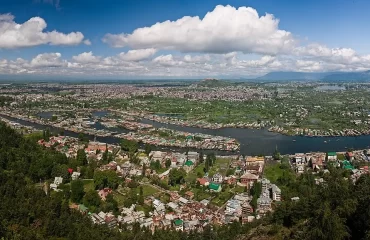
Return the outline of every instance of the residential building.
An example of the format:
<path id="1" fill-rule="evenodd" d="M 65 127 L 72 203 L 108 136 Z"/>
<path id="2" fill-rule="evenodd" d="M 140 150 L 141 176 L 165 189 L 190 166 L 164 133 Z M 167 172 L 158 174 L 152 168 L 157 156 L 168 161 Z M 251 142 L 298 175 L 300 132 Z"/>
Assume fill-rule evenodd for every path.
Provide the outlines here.
<path id="1" fill-rule="evenodd" d="M 185 198 L 189 200 L 192 200 L 194 197 L 194 193 L 190 191 L 186 191 L 188 192 L 185 192 Z"/>
<path id="2" fill-rule="evenodd" d="M 271 187 L 272 195 L 272 199 L 275 201 L 281 201 L 281 191 L 279 187 L 274 184 L 272 184 Z"/>
<path id="3" fill-rule="evenodd" d="M 269 189 L 270 188 L 270 184 L 271 184 L 269 180 L 265 178 L 264 177 L 261 181 L 262 187 L 262 192 L 264 192 L 264 191 Z"/>
<path id="4" fill-rule="evenodd" d="M 105 201 L 107 196 L 112 193 L 112 189 L 108 188 L 104 188 L 103 190 L 102 188 L 99 192 L 98 190 L 98 193 L 102 201 Z"/>
<path id="5" fill-rule="evenodd" d="M 209 185 L 209 181 L 208 178 L 198 178 L 197 181 L 198 181 L 200 185 L 204 186 L 208 186 Z"/>
<path id="6" fill-rule="evenodd" d="M 242 205 L 242 214 L 247 216 L 251 214 L 252 212 L 253 214 L 253 209 L 250 204 L 246 201 L 246 203 L 245 201 Z"/>
<path id="7" fill-rule="evenodd" d="M 223 177 L 220 173 L 217 173 L 213 175 L 212 180 L 215 184 L 216 183 L 221 184 L 222 183 L 224 178 Z"/>
<path id="8" fill-rule="evenodd" d="M 54 181 L 51 185 L 50 183 L 50 188 L 54 190 L 55 190 L 57 189 L 59 185 L 63 183 L 63 178 L 61 177 L 55 177 Z"/>
<path id="9" fill-rule="evenodd" d="M 263 165 L 264 163 L 264 157 L 257 157 L 247 156 L 246 159 L 246 163 L 247 167 L 249 165 Z"/>
<path id="10" fill-rule="evenodd" d="M 180 219 L 176 219 L 173 223 L 174 227 L 176 231 L 183 231 L 184 229 L 183 222 L 184 221 Z"/>
<path id="11" fill-rule="evenodd" d="M 246 170 L 245 174 L 243 174 L 240 178 L 240 182 L 245 185 L 248 186 L 253 185 L 253 183 L 254 183 L 258 180 L 258 176 L 251 173 L 247 171 Z"/>
<path id="12" fill-rule="evenodd" d="M 337 153 L 335 152 L 328 152 L 327 155 L 327 160 L 330 161 L 337 161 Z"/>
<path id="13" fill-rule="evenodd" d="M 257 210 L 259 214 L 263 215 L 270 211 L 271 211 L 271 199 L 267 197 L 261 197 L 257 199 L 257 209 L 259 210 Z"/>
<path id="14" fill-rule="evenodd" d="M 193 170 L 194 166 L 194 163 L 191 161 L 189 160 L 185 162 L 184 166 L 184 170 L 188 173 Z"/>
<path id="15" fill-rule="evenodd" d="M 81 174 L 78 172 L 73 172 L 71 176 L 72 180 L 77 180 Z"/>
<path id="16" fill-rule="evenodd" d="M 221 189 L 221 185 L 214 183 L 210 183 L 208 187 L 209 187 L 210 191 L 217 192 L 221 192 L 222 188 Z"/>

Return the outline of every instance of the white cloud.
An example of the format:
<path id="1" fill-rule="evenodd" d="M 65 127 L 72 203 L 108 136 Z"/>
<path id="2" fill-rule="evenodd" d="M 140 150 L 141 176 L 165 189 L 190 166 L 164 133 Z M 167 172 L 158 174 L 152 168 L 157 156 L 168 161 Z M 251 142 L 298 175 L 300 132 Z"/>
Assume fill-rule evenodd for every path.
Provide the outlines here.
<path id="1" fill-rule="evenodd" d="M 205 63 L 210 61 L 211 59 L 210 55 L 206 54 L 204 55 L 199 55 L 193 56 L 189 55 L 185 55 L 183 59 L 184 59 L 185 62 L 192 63 Z"/>
<path id="2" fill-rule="evenodd" d="M 153 63 L 155 63 L 164 66 L 173 66 L 182 64 L 182 62 L 180 61 L 175 60 L 172 54 L 167 54 L 169 55 L 161 55 L 153 59 Z"/>
<path id="3" fill-rule="evenodd" d="M 19 24 L 14 21 L 14 16 L 10 14 L 0 14 L 0 48 L 13 48 L 28 47 L 40 45 L 44 44 L 57 45 L 77 45 L 81 43 L 84 39 L 84 35 L 80 32 L 73 32 L 66 34 L 55 31 L 47 32 L 43 32 L 47 26 L 45 20 L 39 17 L 34 17 L 30 19 L 22 24 Z"/>
<path id="4" fill-rule="evenodd" d="M 126 53 L 123 52 L 119 54 L 119 56 L 120 58 L 125 61 L 139 61 L 147 59 L 153 56 L 157 51 L 157 50 L 153 48 L 149 48 L 147 49 L 130 50 Z"/>
<path id="5" fill-rule="evenodd" d="M 226 53 L 236 51 L 247 53 L 276 54 L 287 51 L 293 48 L 295 41 L 291 33 L 278 28 L 279 20 L 269 13 L 260 17 L 255 9 L 248 7 L 241 7 L 237 9 L 230 6 L 224 6 L 218 5 L 212 12 L 208 12 L 202 20 L 198 16 L 192 17 L 186 16 L 175 21 L 167 21 L 155 24 L 149 27 L 139 28 L 134 31 L 130 34 L 125 33 L 119 34 L 106 34 L 102 41 L 114 47 L 122 47 L 129 46 L 133 48 L 146 48 L 169 49 L 178 50 L 184 52 L 195 52 Z"/>
<path id="6" fill-rule="evenodd" d="M 9 13 L 5 14 L 0 14 L 0 22 L 10 22 L 14 20 L 14 16 Z"/>
<path id="7" fill-rule="evenodd" d="M 317 44 L 310 44 L 307 46 L 299 47 L 294 50 L 295 54 L 301 57 L 311 57 L 325 61 L 332 62 L 347 64 L 356 63 L 356 62 L 360 62 L 362 57 L 357 54 L 356 51 L 350 48 L 329 48 L 323 45 Z"/>
<path id="8" fill-rule="evenodd" d="M 88 38 L 86 41 L 85 39 L 83 43 L 86 45 L 90 46 L 92 44 L 90 40 Z"/>
<path id="9" fill-rule="evenodd" d="M 85 52 L 78 55 L 72 57 L 73 60 L 79 63 L 98 63 L 100 61 L 100 57 L 96 56 L 94 56 L 92 51 L 88 52 Z"/>
<path id="10" fill-rule="evenodd" d="M 39 67 L 60 67 L 67 66 L 67 62 L 66 61 L 61 59 L 61 54 L 59 53 L 43 53 L 45 54 L 40 54 L 38 55 L 30 61 L 30 66 L 38 68 Z"/>
<path id="11" fill-rule="evenodd" d="M 323 66 L 324 67 L 321 63 L 317 61 L 301 60 L 297 60 L 296 62 L 296 66 L 299 71 L 310 72 L 320 71 L 323 70 Z"/>

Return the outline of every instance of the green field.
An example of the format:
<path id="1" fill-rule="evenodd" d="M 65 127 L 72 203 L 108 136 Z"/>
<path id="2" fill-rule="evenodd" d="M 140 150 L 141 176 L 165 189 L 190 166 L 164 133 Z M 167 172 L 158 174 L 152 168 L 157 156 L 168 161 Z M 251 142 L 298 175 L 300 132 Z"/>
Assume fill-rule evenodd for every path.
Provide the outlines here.
<path id="1" fill-rule="evenodd" d="M 85 180 L 85 179 L 83 180 L 84 186 L 85 193 L 86 192 L 90 190 L 95 190 L 94 181 L 89 179 L 90 180 Z"/>
<path id="2" fill-rule="evenodd" d="M 282 176 L 284 172 L 284 169 L 280 168 L 281 164 L 275 163 L 277 164 L 267 164 L 264 170 L 264 177 L 268 179 L 273 183 L 276 183 L 278 178 Z"/>
<path id="3" fill-rule="evenodd" d="M 140 186 L 142 186 L 143 190 L 143 196 L 146 197 L 156 194 L 159 191 L 155 188 L 147 185 L 140 185 L 136 190 L 138 194 L 140 191 Z"/>
<path id="4" fill-rule="evenodd" d="M 219 193 L 218 197 L 213 198 L 211 201 L 211 203 L 219 207 L 220 207 L 228 201 L 233 195 L 233 193 L 227 191 L 226 193 L 226 191 L 224 192 Z"/>
<path id="5" fill-rule="evenodd" d="M 118 204 L 118 206 L 123 206 L 125 198 L 126 197 L 116 192 L 114 192 L 113 197 L 117 202 Z"/>
<path id="6" fill-rule="evenodd" d="M 219 173 L 223 175 L 227 175 L 226 174 L 230 160 L 230 159 L 221 158 L 217 158 L 215 164 L 210 168 L 209 172 L 209 176 L 213 176 L 215 173 Z"/>

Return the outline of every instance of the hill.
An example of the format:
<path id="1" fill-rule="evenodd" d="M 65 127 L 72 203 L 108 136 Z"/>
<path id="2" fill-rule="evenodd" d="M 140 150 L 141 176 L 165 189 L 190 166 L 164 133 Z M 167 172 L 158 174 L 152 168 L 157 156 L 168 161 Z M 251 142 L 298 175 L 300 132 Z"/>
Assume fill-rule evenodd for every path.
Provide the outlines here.
<path id="1" fill-rule="evenodd" d="M 222 87 L 229 86 L 233 84 L 232 82 L 224 81 L 226 80 L 210 79 L 204 79 L 192 85 L 194 87 Z"/>
<path id="2" fill-rule="evenodd" d="M 262 81 L 314 81 L 335 82 L 349 82 L 347 81 L 356 82 L 361 82 L 370 81 L 370 71 L 366 71 L 364 72 L 271 72 L 267 74 L 256 79 Z"/>
<path id="3" fill-rule="evenodd" d="M 293 81 L 308 80 L 317 81 L 328 75 L 333 74 L 331 73 L 325 73 L 299 72 L 270 72 L 265 75 L 258 78 L 256 79 L 258 80 L 271 81 Z"/>
<path id="4" fill-rule="evenodd" d="M 326 76 L 322 78 L 322 81 L 329 82 L 334 82 L 339 81 L 343 82 L 343 81 L 347 82 L 350 81 L 357 82 L 361 82 L 370 81 L 370 71 L 366 71 L 364 72 L 348 72 L 331 74 Z"/>

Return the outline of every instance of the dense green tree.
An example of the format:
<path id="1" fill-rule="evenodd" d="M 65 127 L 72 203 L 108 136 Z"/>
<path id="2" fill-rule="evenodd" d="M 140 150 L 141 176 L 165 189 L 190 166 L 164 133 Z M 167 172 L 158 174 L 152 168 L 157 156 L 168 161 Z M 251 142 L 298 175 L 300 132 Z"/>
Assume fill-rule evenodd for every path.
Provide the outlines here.
<path id="1" fill-rule="evenodd" d="M 151 161 L 150 166 L 151 169 L 154 170 L 159 170 L 161 168 L 161 164 L 160 164 L 159 160 L 155 160 L 157 161 Z"/>
<path id="2" fill-rule="evenodd" d="M 185 179 L 186 173 L 184 169 L 172 169 L 169 174 L 169 184 L 172 185 L 180 184 L 184 183 Z"/>
<path id="3" fill-rule="evenodd" d="M 79 203 L 81 202 L 84 195 L 85 194 L 84 189 L 84 185 L 82 180 L 76 180 L 71 182 L 71 200 L 74 202 Z"/>
<path id="4" fill-rule="evenodd" d="M 113 188 L 111 189 L 116 189 L 120 183 L 120 179 L 115 171 L 110 170 L 108 171 L 95 171 L 94 176 L 94 180 L 95 188 L 98 189 L 102 189 L 106 187 Z"/>
<path id="5" fill-rule="evenodd" d="M 145 152 L 148 156 L 149 154 L 152 150 L 152 148 L 150 144 L 145 144 L 145 148 L 144 146 L 145 150 Z"/>
<path id="6" fill-rule="evenodd" d="M 110 212 L 111 211 L 116 215 L 120 214 L 119 213 L 118 204 L 118 202 L 114 199 L 113 194 L 108 194 L 106 198 L 106 200 L 104 204 L 104 209 L 102 209 L 106 212 Z"/>
<path id="7" fill-rule="evenodd" d="M 109 151 L 108 153 L 108 149 L 107 147 L 105 151 L 102 155 L 102 163 L 104 164 L 108 164 L 109 162 L 108 157 Z"/>
<path id="8" fill-rule="evenodd" d="M 77 157 L 76 155 L 77 162 L 79 166 L 84 166 L 88 164 L 87 157 L 84 149 L 79 149 L 77 152 Z"/>
<path id="9" fill-rule="evenodd" d="M 50 134 L 50 129 L 48 128 L 46 128 L 44 136 L 44 140 L 47 141 L 51 140 L 50 139 L 51 133 Z"/>
<path id="10" fill-rule="evenodd" d="M 51 177 L 62 177 L 64 181 L 69 180 L 70 176 L 69 172 L 68 171 L 68 166 L 65 164 L 61 165 L 55 165 L 52 170 Z"/>
<path id="11" fill-rule="evenodd" d="M 170 159 L 167 159 L 165 163 L 166 168 L 169 168 L 170 167 L 172 162 L 171 161 Z"/>
<path id="12" fill-rule="evenodd" d="M 81 142 L 88 142 L 89 141 L 87 136 L 84 135 L 86 134 L 80 133 L 78 135 L 78 140 Z"/>
<path id="13" fill-rule="evenodd" d="M 144 203 L 143 188 L 144 187 L 140 186 L 139 191 L 138 204 L 143 205 Z"/>
<path id="14" fill-rule="evenodd" d="M 99 195 L 97 191 L 93 190 L 88 190 L 90 191 L 87 191 L 83 198 L 83 204 L 91 209 L 97 209 L 101 204 L 101 200 Z"/>
<path id="15" fill-rule="evenodd" d="M 137 152 L 138 148 L 139 147 L 137 142 L 135 141 L 124 139 L 121 142 L 121 146 L 122 150 L 129 152 L 131 154 L 133 154 Z"/>
<path id="16" fill-rule="evenodd" d="M 203 163 L 204 161 L 204 155 L 202 151 L 199 153 L 199 163 Z"/>
<path id="17" fill-rule="evenodd" d="M 277 148 L 278 147 L 276 147 L 273 154 L 273 159 L 276 160 L 281 160 L 281 155 Z"/>

